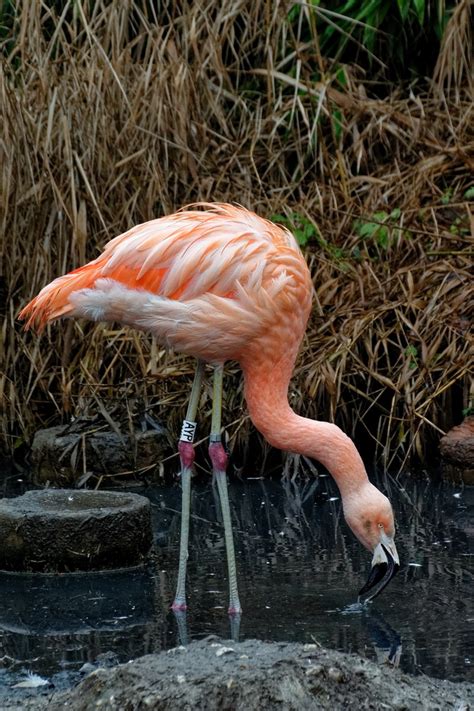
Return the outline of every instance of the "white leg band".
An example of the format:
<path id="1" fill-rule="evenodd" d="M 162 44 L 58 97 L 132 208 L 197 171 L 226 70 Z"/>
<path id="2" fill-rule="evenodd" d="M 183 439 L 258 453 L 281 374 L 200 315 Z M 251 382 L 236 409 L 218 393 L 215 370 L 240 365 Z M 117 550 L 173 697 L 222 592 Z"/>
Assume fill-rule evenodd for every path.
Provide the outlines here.
<path id="1" fill-rule="evenodd" d="M 183 423 L 181 432 L 180 437 L 180 441 L 188 442 L 193 444 L 196 430 L 197 423 L 192 421 L 184 420 Z"/>

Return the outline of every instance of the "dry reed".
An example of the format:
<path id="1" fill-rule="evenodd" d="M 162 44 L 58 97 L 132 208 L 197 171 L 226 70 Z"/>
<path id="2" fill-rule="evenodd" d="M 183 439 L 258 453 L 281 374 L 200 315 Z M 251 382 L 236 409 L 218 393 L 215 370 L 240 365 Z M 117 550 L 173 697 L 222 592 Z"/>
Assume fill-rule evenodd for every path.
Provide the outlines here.
<path id="1" fill-rule="evenodd" d="M 291 402 L 300 413 L 336 421 L 358 439 L 368 432 L 374 453 L 387 465 L 425 454 L 468 405 L 470 355 L 468 334 L 472 289 L 472 99 L 465 69 L 467 25 L 463 13 L 457 13 L 458 33 L 450 33 L 431 90 L 391 91 L 384 100 L 374 98 L 357 67 L 334 68 L 288 28 L 284 2 L 164 3 L 156 16 L 148 3 L 67 2 L 63 9 L 19 1 L 9 43 L 5 43 L 0 76 L 1 172 L 1 314 L 0 389 L 3 449 L 12 452 L 40 427 L 125 403 L 130 414 L 151 411 L 175 432 L 181 419 L 193 363 L 185 357 L 168 355 L 148 336 L 109 326 L 67 322 L 52 326 L 41 339 L 23 333 L 15 318 L 19 308 L 52 278 L 92 258 L 109 238 L 136 224 L 196 200 L 234 200 L 266 216 L 276 215 L 313 237 L 305 246 L 318 295 L 291 390 Z M 230 364 L 226 412 L 232 444 L 245 452 L 250 429 L 243 407 L 238 369 Z M 450 58 L 456 36 L 462 67 L 456 71 Z M 204 396 L 204 421 L 209 417 L 208 398 Z M 321 81 L 312 79 L 317 66 Z"/>

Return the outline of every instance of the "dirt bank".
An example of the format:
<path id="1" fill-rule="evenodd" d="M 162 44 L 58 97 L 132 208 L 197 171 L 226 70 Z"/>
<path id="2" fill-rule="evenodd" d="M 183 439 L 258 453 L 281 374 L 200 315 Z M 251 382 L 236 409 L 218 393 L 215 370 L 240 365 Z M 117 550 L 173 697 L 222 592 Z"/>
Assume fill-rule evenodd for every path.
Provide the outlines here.
<path id="1" fill-rule="evenodd" d="M 0 689 L 0 705 L 3 710 L 35 709 L 87 711 L 96 708 L 112 711 L 136 711 L 144 709 L 203 709 L 207 711 L 242 709 L 248 711 L 264 709 L 406 709 L 453 709 L 467 711 L 474 705 L 474 684 L 459 684 L 426 677 L 411 677 L 388 665 L 380 666 L 356 656 L 327 650 L 315 644 L 268 643 L 251 640 L 240 643 L 210 638 L 203 641 L 157 654 L 149 655 L 110 669 L 100 668 L 91 673 L 71 691 L 44 691 L 39 699 L 36 690 L 12 689 L 4 699 Z"/>

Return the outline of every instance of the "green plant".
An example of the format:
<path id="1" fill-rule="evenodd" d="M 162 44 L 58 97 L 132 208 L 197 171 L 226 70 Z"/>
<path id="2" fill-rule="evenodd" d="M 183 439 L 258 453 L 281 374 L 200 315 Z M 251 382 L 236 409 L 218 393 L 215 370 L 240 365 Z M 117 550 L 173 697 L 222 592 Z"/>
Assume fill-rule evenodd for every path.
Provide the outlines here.
<path id="1" fill-rule="evenodd" d="M 374 212 L 371 219 L 365 220 L 358 219 L 354 223 L 354 228 L 359 237 L 363 239 L 372 241 L 384 250 L 388 249 L 392 241 L 400 236 L 401 230 L 397 226 L 401 213 L 400 208 L 396 208 L 389 213 L 383 210 Z"/>
<path id="2" fill-rule="evenodd" d="M 450 187 L 446 189 L 441 197 L 441 203 L 444 205 L 448 205 L 451 201 L 453 196 L 454 190 L 452 187 Z"/>
<path id="3" fill-rule="evenodd" d="M 336 61 L 349 62 L 356 61 L 365 66 L 377 67 L 386 78 L 410 76 L 413 72 L 422 75 L 430 72 L 434 65 L 447 22 L 457 4 L 455 0 L 372 0 L 365 2 L 351 0 L 337 3 L 321 0 L 311 0 L 306 3 L 298 3 L 292 6 L 288 14 L 288 19 L 301 39 L 308 41 L 317 33 L 321 54 Z"/>
<path id="4" fill-rule="evenodd" d="M 273 221 L 286 227 L 292 232 L 300 246 L 304 246 L 311 240 L 323 241 L 315 224 L 305 216 L 299 213 L 293 212 L 288 216 L 280 214 L 274 214 L 270 217 Z"/>
<path id="5" fill-rule="evenodd" d="M 416 346 L 409 344 L 411 345 L 407 346 L 404 352 L 405 356 L 409 359 L 409 366 L 410 370 L 417 368 L 418 364 L 417 360 L 418 356 L 418 350 Z"/>
<path id="6" fill-rule="evenodd" d="M 471 232 L 468 221 L 467 217 L 463 215 L 462 217 L 458 217 L 453 221 L 449 227 L 450 233 L 454 235 L 469 235 Z"/>

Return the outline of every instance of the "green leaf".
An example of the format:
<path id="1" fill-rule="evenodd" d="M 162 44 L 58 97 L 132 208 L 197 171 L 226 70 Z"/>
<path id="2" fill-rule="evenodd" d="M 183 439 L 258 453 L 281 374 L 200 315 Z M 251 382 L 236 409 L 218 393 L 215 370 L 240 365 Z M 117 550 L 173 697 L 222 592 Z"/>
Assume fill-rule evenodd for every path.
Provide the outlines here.
<path id="1" fill-rule="evenodd" d="M 355 224 L 355 228 L 358 235 L 363 238 L 372 237 L 377 230 L 379 226 L 375 223 L 371 222 L 365 222 L 359 221 Z"/>
<path id="2" fill-rule="evenodd" d="M 423 26 L 424 21 L 425 9 L 425 0 L 413 0 L 413 4 L 415 8 L 416 13 L 420 26 Z"/>
<path id="3" fill-rule="evenodd" d="M 303 230 L 299 229 L 295 229 L 294 231 L 294 235 L 297 241 L 300 246 L 305 246 L 308 240 L 308 238 Z"/>
<path id="4" fill-rule="evenodd" d="M 472 186 L 466 190 L 464 194 L 464 198 L 468 200 L 474 200 L 474 186 Z"/>
<path id="5" fill-rule="evenodd" d="M 316 234 L 316 230 L 313 224 L 309 222 L 308 221 L 305 225 L 304 230 L 305 237 L 308 239 L 315 236 Z"/>
<path id="6" fill-rule="evenodd" d="M 387 227 L 378 226 L 379 228 L 376 235 L 376 240 L 380 247 L 387 249 L 389 242 L 389 232 Z"/>
<path id="7" fill-rule="evenodd" d="M 277 213 L 270 216 L 270 219 L 274 222 L 286 225 L 288 224 L 288 218 L 285 216 Z"/>
<path id="8" fill-rule="evenodd" d="M 451 201 L 453 194 L 453 188 L 448 188 L 443 194 L 441 198 L 441 202 L 443 205 L 447 205 Z"/>
<path id="9" fill-rule="evenodd" d="M 25 439 L 23 437 L 19 436 L 20 437 L 16 437 L 16 438 L 13 445 L 13 449 L 15 450 L 17 449 L 25 443 Z"/>
<path id="10" fill-rule="evenodd" d="M 396 208 L 390 213 L 390 217 L 395 220 L 398 220 L 400 217 L 401 213 L 401 209 L 400 208 Z"/>
<path id="11" fill-rule="evenodd" d="M 292 23 L 298 19 L 300 15 L 301 11 L 301 6 L 298 4 L 296 4 L 292 6 L 288 12 L 287 17 L 288 23 Z"/>
<path id="12" fill-rule="evenodd" d="M 409 8 L 409 0 L 397 0 L 397 3 L 401 18 L 404 22 L 408 14 Z"/>
<path id="13" fill-rule="evenodd" d="M 412 370 L 416 368 L 417 366 L 418 348 L 417 350 L 416 346 L 410 344 L 405 350 L 405 356 L 409 358 L 410 359 L 409 368 Z"/>
<path id="14" fill-rule="evenodd" d="M 346 70 L 343 66 L 337 70 L 336 74 L 336 78 L 340 85 L 344 87 L 347 87 L 347 79 Z"/>

